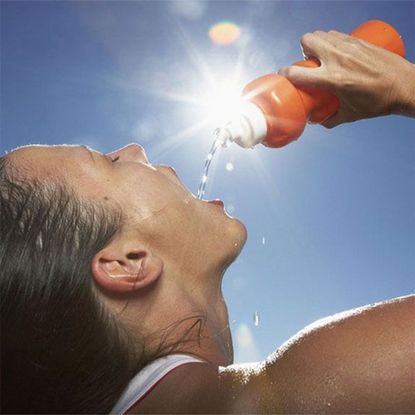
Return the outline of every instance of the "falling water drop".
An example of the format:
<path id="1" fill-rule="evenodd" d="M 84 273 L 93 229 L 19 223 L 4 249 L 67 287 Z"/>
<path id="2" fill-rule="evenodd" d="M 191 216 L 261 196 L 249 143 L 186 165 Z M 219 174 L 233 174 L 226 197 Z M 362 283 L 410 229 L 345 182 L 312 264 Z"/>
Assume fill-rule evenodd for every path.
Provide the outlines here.
<path id="1" fill-rule="evenodd" d="M 253 317 L 254 322 L 254 326 L 258 327 L 259 325 L 260 320 L 260 316 L 258 311 L 255 311 Z"/>
<path id="2" fill-rule="evenodd" d="M 265 236 L 263 236 L 262 239 L 262 245 L 265 245 Z"/>

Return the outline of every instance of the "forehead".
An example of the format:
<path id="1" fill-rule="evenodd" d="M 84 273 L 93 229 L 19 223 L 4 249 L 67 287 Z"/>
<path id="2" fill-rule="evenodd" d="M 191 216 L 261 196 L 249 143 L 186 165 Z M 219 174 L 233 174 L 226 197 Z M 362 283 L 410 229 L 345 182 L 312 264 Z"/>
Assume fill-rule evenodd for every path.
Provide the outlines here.
<path id="1" fill-rule="evenodd" d="M 22 160 L 26 159 L 49 157 L 53 156 L 58 157 L 60 156 L 65 157 L 71 157 L 78 156 L 81 154 L 88 155 L 91 150 L 87 146 L 83 145 L 58 145 L 54 146 L 46 145 L 31 145 L 29 146 L 24 146 L 13 150 L 8 154 L 8 158 L 14 161 Z"/>
<path id="2" fill-rule="evenodd" d="M 32 145 L 18 148 L 10 152 L 7 156 L 7 160 L 12 169 L 20 173 L 26 174 L 30 176 L 37 175 L 43 176 L 51 173 L 55 173 L 62 169 L 66 171 L 75 167 L 81 169 L 91 163 L 92 157 L 91 153 L 86 146 L 82 146 L 62 145 L 58 146 L 36 145 Z"/>
<path id="3" fill-rule="evenodd" d="M 58 160 L 61 161 L 76 158 L 84 158 L 91 159 L 91 154 L 87 146 L 81 145 L 82 146 L 64 145 L 55 146 L 41 145 L 31 145 L 29 146 L 20 147 L 10 152 L 7 156 L 8 159 L 11 163 L 16 164 L 22 167 L 21 163 L 27 163 L 32 164 L 37 162 L 45 165 L 52 164 Z"/>

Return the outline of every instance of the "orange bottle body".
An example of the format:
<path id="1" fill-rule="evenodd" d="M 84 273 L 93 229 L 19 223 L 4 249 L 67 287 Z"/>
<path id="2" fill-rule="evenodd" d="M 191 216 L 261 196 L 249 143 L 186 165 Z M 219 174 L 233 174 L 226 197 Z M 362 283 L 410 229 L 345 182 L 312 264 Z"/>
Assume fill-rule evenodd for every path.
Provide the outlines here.
<path id="1" fill-rule="evenodd" d="M 273 73 L 261 77 L 249 83 L 243 91 L 243 97 L 257 105 L 265 115 L 267 126 L 267 134 L 262 143 L 270 147 L 281 147 L 298 138 L 302 133 L 307 122 L 316 123 L 322 123 L 336 113 L 340 106 L 338 98 L 334 95 L 322 90 L 297 88 L 285 77 Z M 391 51 L 405 58 L 405 49 L 400 34 L 390 25 L 380 20 L 373 20 L 365 23 L 354 30 L 350 35 Z M 295 63 L 295 65 L 313 68 L 320 66 L 320 62 L 310 59 Z"/>

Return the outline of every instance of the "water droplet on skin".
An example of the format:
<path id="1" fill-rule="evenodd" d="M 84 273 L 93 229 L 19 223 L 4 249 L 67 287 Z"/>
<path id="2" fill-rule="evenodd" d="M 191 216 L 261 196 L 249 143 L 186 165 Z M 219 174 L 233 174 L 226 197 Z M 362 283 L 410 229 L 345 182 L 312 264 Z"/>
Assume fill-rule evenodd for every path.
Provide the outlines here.
<path id="1" fill-rule="evenodd" d="M 235 168 L 234 167 L 233 163 L 229 162 L 225 165 L 226 170 L 230 172 L 231 171 Z"/>
<path id="2" fill-rule="evenodd" d="M 254 325 L 257 327 L 259 326 L 260 316 L 259 317 L 259 312 L 257 311 L 255 311 L 253 317 L 254 321 Z"/>
<path id="3" fill-rule="evenodd" d="M 226 208 L 227 212 L 230 214 L 234 213 L 235 209 L 234 205 L 230 204 L 228 204 Z"/>
<path id="4" fill-rule="evenodd" d="M 331 405 L 331 403 L 326 403 L 328 404 L 326 405 L 330 407 Z"/>
<path id="5" fill-rule="evenodd" d="M 262 245 L 265 245 L 265 238 L 263 235 L 262 240 Z"/>

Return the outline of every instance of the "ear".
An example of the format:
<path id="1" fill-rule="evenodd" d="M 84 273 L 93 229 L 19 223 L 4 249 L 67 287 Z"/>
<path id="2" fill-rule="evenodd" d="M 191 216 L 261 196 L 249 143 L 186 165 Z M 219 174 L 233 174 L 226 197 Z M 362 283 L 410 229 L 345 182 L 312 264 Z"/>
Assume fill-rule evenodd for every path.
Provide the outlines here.
<path id="1" fill-rule="evenodd" d="M 158 257 L 154 256 L 150 250 L 136 243 L 117 242 L 115 241 L 109 245 L 95 255 L 91 264 L 91 269 L 94 280 L 100 286 L 108 290 L 118 292 L 127 292 L 136 291 L 148 286 L 157 280 L 163 272 L 163 261 Z"/>

